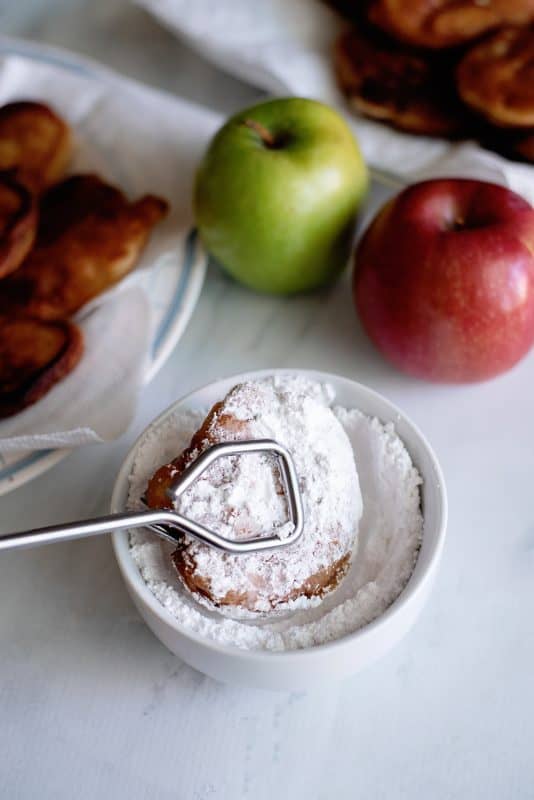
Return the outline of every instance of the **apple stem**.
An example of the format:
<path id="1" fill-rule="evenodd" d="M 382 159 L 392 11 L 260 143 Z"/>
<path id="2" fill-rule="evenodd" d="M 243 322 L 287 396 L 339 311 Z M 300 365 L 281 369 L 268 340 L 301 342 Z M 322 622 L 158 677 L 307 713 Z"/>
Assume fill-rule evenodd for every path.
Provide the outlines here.
<path id="1" fill-rule="evenodd" d="M 265 126 L 253 119 L 248 118 L 245 119 L 243 124 L 258 134 L 263 143 L 269 148 L 273 148 L 277 145 L 275 139 L 269 130 Z"/>

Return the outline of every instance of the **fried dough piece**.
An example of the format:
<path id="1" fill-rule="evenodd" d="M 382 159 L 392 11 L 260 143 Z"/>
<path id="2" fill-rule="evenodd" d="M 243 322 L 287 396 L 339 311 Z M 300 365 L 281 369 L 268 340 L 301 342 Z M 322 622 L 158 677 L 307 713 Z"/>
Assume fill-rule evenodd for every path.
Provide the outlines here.
<path id="1" fill-rule="evenodd" d="M 46 320 L 62 319 L 75 313 L 87 302 L 124 277 L 134 266 L 149 236 L 151 229 L 166 213 L 167 202 L 150 194 L 131 204 L 121 192 L 94 175 L 80 175 L 71 177 L 49 189 L 42 199 L 36 245 L 18 270 L 0 284 L 0 313 L 15 313 Z"/>
<path id="2" fill-rule="evenodd" d="M 38 193 L 61 178 L 64 174 L 71 155 L 72 144 L 70 130 L 66 123 L 45 104 L 31 101 L 17 101 L 0 107 L 0 170 L 14 170 L 18 179 L 33 191 Z"/>
<path id="3" fill-rule="evenodd" d="M 511 27 L 502 29 L 469 50 L 463 58 L 457 68 L 457 82 L 458 90 L 463 101 L 495 125 L 506 127 L 534 127 L 534 26 L 524 28 Z"/>
<path id="4" fill-rule="evenodd" d="M 504 25 L 525 25 L 534 19 L 534 0 L 372 0 L 368 13 L 369 20 L 374 24 L 397 39 L 418 47 L 439 49 L 463 44 Z"/>
<path id="5" fill-rule="evenodd" d="M 337 467 L 325 463 L 325 494 L 319 497 L 318 482 L 313 474 L 302 475 L 298 453 L 293 452 L 304 504 L 309 512 L 301 539 L 293 545 L 281 550 L 243 555 L 223 554 L 184 536 L 184 544 L 173 552 L 172 559 L 181 581 L 194 596 L 219 609 L 249 614 L 270 612 L 279 606 L 301 598 L 320 598 L 337 586 L 349 567 L 361 510 L 361 497 L 350 445 L 341 426 L 328 407 L 309 409 L 316 402 L 311 394 L 290 400 L 301 414 L 300 421 L 305 429 L 309 423 L 307 413 L 317 414 L 317 428 L 304 432 L 300 450 L 311 449 L 314 459 L 333 459 Z M 235 386 L 223 401 L 214 405 L 188 447 L 178 458 L 158 469 L 149 482 L 146 492 L 147 505 L 152 508 L 173 507 L 166 493 L 171 483 L 206 449 L 217 442 L 262 438 L 268 433 L 280 441 L 279 433 L 284 428 L 285 402 L 293 387 L 291 383 L 279 388 L 269 379 Z M 214 495 L 225 497 L 221 512 L 227 534 L 236 539 L 259 535 L 267 529 L 258 521 L 262 506 L 270 504 L 271 494 L 262 490 L 260 502 L 246 500 L 260 481 L 258 468 L 233 456 L 215 470 L 215 464 L 186 493 L 193 493 L 184 508 L 178 503 L 177 508 L 188 517 L 195 508 L 195 518 L 209 527 L 218 528 L 212 505 Z M 272 496 L 278 496 L 282 510 L 276 520 L 275 528 L 287 518 L 287 507 L 277 466 L 263 462 L 261 470 L 270 470 Z M 313 503 L 323 506 L 329 522 L 314 527 Z M 315 440 L 326 430 L 330 446 L 327 456 Z M 337 486 L 331 474 L 339 468 L 342 473 L 342 487 Z M 257 454 L 241 458 L 269 459 Z M 280 430 L 276 432 L 276 416 L 280 415 Z"/>
<path id="6" fill-rule="evenodd" d="M 359 112 L 371 118 L 387 122 L 402 130 L 419 134 L 445 136 L 458 136 L 466 127 L 465 119 L 466 115 L 456 97 L 448 65 L 421 56 L 391 41 L 355 29 L 341 35 L 336 44 L 335 53 L 335 69 L 340 86 L 354 108 Z"/>
<path id="7" fill-rule="evenodd" d="M 83 354 L 83 338 L 80 329 L 74 324 L 68 321 L 44 322 L 38 320 L 0 316 L 0 418 L 8 417 L 33 404 L 42 397 L 57 383 L 73 370 Z"/>
<path id="8" fill-rule="evenodd" d="M 33 245 L 37 228 L 37 210 L 33 196 L 28 189 L 17 181 L 9 174 L 0 175 L 0 279 L 19 267 Z"/>

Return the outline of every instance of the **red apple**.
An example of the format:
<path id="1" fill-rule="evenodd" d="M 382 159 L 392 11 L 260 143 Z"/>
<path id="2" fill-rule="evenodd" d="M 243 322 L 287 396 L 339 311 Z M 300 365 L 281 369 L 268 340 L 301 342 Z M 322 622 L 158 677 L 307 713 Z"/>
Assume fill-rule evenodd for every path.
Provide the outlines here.
<path id="1" fill-rule="evenodd" d="M 438 179 L 412 185 L 383 207 L 365 233 L 356 251 L 354 275 L 354 297 L 364 328 L 381 352 L 400 369 L 412 375 L 434 381 L 465 382 L 484 380 L 506 371 L 528 352 L 534 340 L 534 209 L 522 198 L 504 187 L 475 180 Z"/>

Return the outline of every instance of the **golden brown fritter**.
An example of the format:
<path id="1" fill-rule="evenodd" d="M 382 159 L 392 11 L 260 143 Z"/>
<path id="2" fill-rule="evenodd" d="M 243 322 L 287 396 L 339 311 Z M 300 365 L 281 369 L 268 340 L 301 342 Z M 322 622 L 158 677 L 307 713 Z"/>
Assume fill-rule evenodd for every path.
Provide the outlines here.
<path id="1" fill-rule="evenodd" d="M 71 135 L 68 125 L 45 104 L 31 101 L 18 101 L 0 107 L 0 170 L 13 170 L 18 180 L 35 192 L 39 192 L 63 177 L 71 155 Z"/>
<path id="2" fill-rule="evenodd" d="M 0 418 L 8 417 L 33 404 L 42 397 L 59 381 L 72 371 L 81 358 L 83 351 L 83 340 L 82 333 L 76 325 L 68 321 L 44 322 L 38 320 L 0 316 Z"/>
<path id="3" fill-rule="evenodd" d="M 534 19 L 534 0 L 372 0 L 368 12 L 369 20 L 383 30 L 398 39 L 414 46 L 438 49 L 463 44 L 504 25 L 525 25 Z"/>
<path id="4" fill-rule="evenodd" d="M 510 27 L 501 29 L 469 50 L 460 62 L 457 71 L 457 85 L 462 100 L 494 125 L 508 127 L 534 127 L 534 26 L 523 28 Z"/>
<path id="5" fill-rule="evenodd" d="M 17 181 L 9 174 L 0 174 L 0 279 L 18 268 L 28 253 L 34 241 L 37 228 L 37 210 L 33 196 L 28 189 Z"/>
<path id="6" fill-rule="evenodd" d="M 123 278 L 134 267 L 154 225 L 165 215 L 168 205 L 163 199 L 148 195 L 130 204 L 122 192 L 94 175 L 78 175 L 67 179 L 48 190 L 42 198 L 37 239 L 35 246 L 19 269 L 0 284 L 0 313 L 23 315 L 45 320 L 56 320 L 72 315 L 90 300 Z"/>
<path id="7" fill-rule="evenodd" d="M 335 55 L 335 65 L 338 81 L 342 90 L 357 111 L 374 119 L 386 121 L 400 129 L 417 134 L 455 136 L 465 129 L 465 113 L 456 98 L 449 65 L 408 50 L 403 46 L 360 30 L 354 29 L 341 35 L 336 44 Z"/>

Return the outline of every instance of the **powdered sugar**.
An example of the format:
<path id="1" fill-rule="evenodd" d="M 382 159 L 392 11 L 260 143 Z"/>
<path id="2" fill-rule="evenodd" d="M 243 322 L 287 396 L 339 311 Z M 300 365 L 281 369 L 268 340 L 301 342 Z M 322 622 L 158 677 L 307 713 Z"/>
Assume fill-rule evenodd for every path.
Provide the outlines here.
<path id="1" fill-rule="evenodd" d="M 213 640 L 246 649 L 287 650 L 312 646 L 346 635 L 380 615 L 398 596 L 408 581 L 414 566 L 420 544 L 423 523 L 420 508 L 420 477 L 392 425 L 385 425 L 354 410 L 334 408 L 334 413 L 344 429 L 354 452 L 363 499 L 363 515 L 359 524 L 358 549 L 349 572 L 338 588 L 314 606 L 297 601 L 285 609 L 293 612 L 281 618 L 268 616 L 256 624 L 223 617 L 199 606 L 182 587 L 170 562 L 171 548 L 149 533 L 138 531 L 131 534 L 131 552 L 147 585 L 158 599 L 183 626 Z M 146 487 L 147 480 L 158 466 L 174 457 L 187 446 L 204 415 L 182 411 L 167 419 L 157 431 L 148 435 L 140 445 L 131 476 L 130 504 L 135 506 Z M 333 398 L 331 388 L 314 384 L 313 400 L 326 411 Z M 260 434 L 277 438 L 280 434 L 279 424 L 272 418 Z"/>

